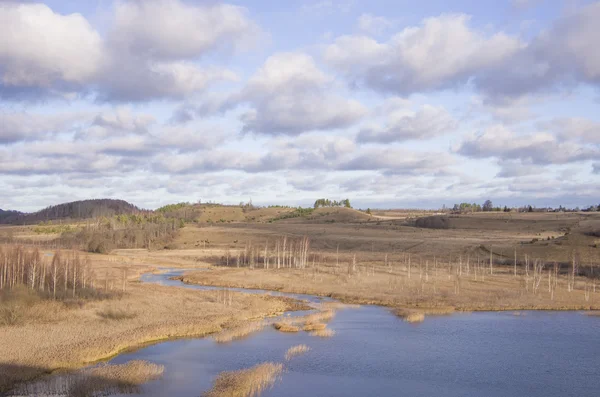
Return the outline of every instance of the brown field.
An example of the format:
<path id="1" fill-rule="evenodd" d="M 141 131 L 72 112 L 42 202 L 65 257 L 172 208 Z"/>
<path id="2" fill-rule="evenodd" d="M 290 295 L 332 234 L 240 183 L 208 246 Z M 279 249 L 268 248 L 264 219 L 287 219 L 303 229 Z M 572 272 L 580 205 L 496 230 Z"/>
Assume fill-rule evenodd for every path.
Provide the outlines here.
<path id="1" fill-rule="evenodd" d="M 379 220 L 371 218 L 365 222 L 363 213 L 347 209 L 321 209 L 312 213 L 309 219 L 297 218 L 280 220 L 272 223 L 241 223 L 216 226 L 186 227 L 176 242 L 180 248 L 188 246 L 195 240 L 209 240 L 206 249 L 184 249 L 150 254 L 153 259 L 168 258 L 219 266 L 208 272 L 186 274 L 184 282 L 202 284 L 265 289 L 330 296 L 347 303 L 378 304 L 394 307 L 408 307 L 426 310 L 509 310 L 532 309 L 587 310 L 600 307 L 600 291 L 596 291 L 600 260 L 599 239 L 589 232 L 600 228 L 600 215 L 588 213 L 482 213 L 459 215 L 447 215 L 448 229 L 417 228 L 407 219 Z M 302 265 L 276 266 L 277 248 L 283 237 L 298 244 L 305 235 L 310 240 L 310 253 Z M 265 248 L 270 268 L 265 268 Z M 254 260 L 250 262 L 242 260 L 246 255 Z M 351 214 L 356 214 L 352 222 L 347 220 Z M 243 263 L 238 269 L 236 264 L 238 259 Z"/>

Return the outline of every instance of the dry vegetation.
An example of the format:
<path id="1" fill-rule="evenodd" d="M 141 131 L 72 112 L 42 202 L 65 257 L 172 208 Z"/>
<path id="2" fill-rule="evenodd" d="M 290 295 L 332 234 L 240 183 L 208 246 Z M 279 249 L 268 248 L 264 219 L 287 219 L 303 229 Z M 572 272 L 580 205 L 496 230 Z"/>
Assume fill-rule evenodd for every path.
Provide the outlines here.
<path id="1" fill-rule="evenodd" d="M 179 288 L 140 284 L 133 281 L 140 272 L 149 270 L 148 266 L 134 260 L 126 261 L 118 257 L 91 255 L 87 258 L 80 255 L 80 262 L 74 261 L 78 254 L 65 251 L 59 254 L 45 251 L 38 254 L 32 249 L 1 247 L 4 253 L 18 252 L 19 262 L 8 261 L 10 272 L 5 272 L 8 256 L 3 256 L 2 266 L 5 283 L 0 295 L 0 313 L 3 319 L 0 329 L 0 393 L 8 390 L 17 383 L 31 379 L 53 370 L 75 368 L 116 354 L 123 350 L 149 342 L 178 337 L 199 336 L 220 332 L 226 329 L 240 327 L 264 317 L 278 315 L 297 306 L 290 304 L 289 300 L 268 296 L 261 296 L 219 291 L 196 291 Z M 93 270 L 84 277 L 81 269 L 76 263 L 86 264 Z M 57 265 L 57 291 L 54 295 L 53 262 Z M 47 269 L 45 281 L 40 283 L 40 269 Z M 87 278 L 92 273 L 99 276 L 92 279 Z M 75 273 L 75 284 L 70 281 Z M 93 289 L 89 287 L 88 281 L 94 285 Z M 52 287 L 48 290 L 49 280 Z"/>
<path id="2" fill-rule="evenodd" d="M 281 321 L 283 322 L 278 322 L 273 324 L 273 327 L 277 330 L 281 332 L 288 333 L 292 333 L 299 332 L 300 328 L 297 326 L 291 323 L 286 321 Z"/>
<path id="3" fill-rule="evenodd" d="M 220 373 L 217 378 L 212 389 L 203 395 L 206 397 L 252 397 L 260 395 L 263 391 L 271 387 L 276 381 L 283 371 L 283 365 L 279 363 L 263 363 L 248 369 Z"/>
<path id="4" fill-rule="evenodd" d="M 160 378 L 165 370 L 163 366 L 144 361 L 135 360 L 121 365 L 103 365 L 59 376 L 54 376 L 32 383 L 20 386 L 9 395 L 24 395 L 32 396 L 41 395 L 59 395 L 71 397 L 84 397 L 105 396 L 113 394 L 133 394 L 140 391 L 139 387 L 146 383 Z"/>
<path id="5" fill-rule="evenodd" d="M 445 217 L 444 229 L 418 228 L 405 219 L 379 220 L 364 222 L 359 215 L 353 223 L 318 223 L 314 220 L 290 219 L 271 224 L 232 224 L 227 227 L 184 229 L 180 242 L 211 234 L 211 244 L 207 249 L 173 252 L 171 258 L 185 252 L 196 261 L 217 265 L 212 271 L 186 275 L 182 278 L 185 282 L 232 287 L 257 288 L 334 297 L 346 303 L 375 304 L 404 308 L 422 308 L 428 311 L 552 309 L 557 310 L 587 310 L 600 308 L 600 292 L 598 286 L 600 256 L 595 231 L 600 227 L 600 218 L 593 214 L 513 214 L 495 213 Z M 344 219 L 351 210 L 342 211 Z"/>
<path id="6" fill-rule="evenodd" d="M 264 328 L 264 322 L 260 321 L 261 322 L 253 322 L 246 325 L 223 331 L 215 335 L 213 338 L 217 343 L 225 343 L 244 338 L 253 333 L 260 331 Z"/>
<path id="7" fill-rule="evenodd" d="M 302 344 L 303 345 L 297 345 L 289 348 L 286 353 L 284 358 L 288 361 L 292 359 L 292 358 L 310 351 L 310 347 L 306 345 Z"/>

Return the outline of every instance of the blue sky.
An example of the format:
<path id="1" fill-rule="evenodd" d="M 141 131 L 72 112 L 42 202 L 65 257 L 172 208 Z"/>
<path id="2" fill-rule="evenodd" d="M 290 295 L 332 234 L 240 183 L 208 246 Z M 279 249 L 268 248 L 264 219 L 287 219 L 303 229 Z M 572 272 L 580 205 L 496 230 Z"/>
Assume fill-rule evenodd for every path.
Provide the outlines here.
<path id="1" fill-rule="evenodd" d="M 210 1 L 157 0 L 35 1 L 0 0 L 0 208 L 30 211 L 66 201 L 101 197 L 122 198 L 147 209 L 178 201 L 211 201 L 235 203 L 310 205 L 317 197 L 348 198 L 358 207 L 435 208 L 463 201 L 482 202 L 490 198 L 496 205 L 581 206 L 600 204 L 600 54 L 595 50 L 600 36 L 600 2 L 571 0 L 441 1 L 376 0 Z"/>

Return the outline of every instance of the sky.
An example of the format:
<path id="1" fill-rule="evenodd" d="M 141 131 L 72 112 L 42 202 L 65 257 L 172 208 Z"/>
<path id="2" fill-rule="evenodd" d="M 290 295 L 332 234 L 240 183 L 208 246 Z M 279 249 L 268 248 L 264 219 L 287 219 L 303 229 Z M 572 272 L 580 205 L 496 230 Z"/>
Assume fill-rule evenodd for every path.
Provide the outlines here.
<path id="1" fill-rule="evenodd" d="M 566 0 L 445 0 L 245 0 L 226 2 L 211 0 L 50 0 L 46 2 L 0 0 L 0 208 L 32 212 L 50 205 L 91 198 L 120 198 L 149 210 L 172 202 L 203 202 L 310 205 L 318 198 L 349 199 L 356 208 L 438 208 L 466 201 L 482 203 L 489 198 L 496 206 L 585 206 L 600 204 L 600 50 L 600 1 Z"/>

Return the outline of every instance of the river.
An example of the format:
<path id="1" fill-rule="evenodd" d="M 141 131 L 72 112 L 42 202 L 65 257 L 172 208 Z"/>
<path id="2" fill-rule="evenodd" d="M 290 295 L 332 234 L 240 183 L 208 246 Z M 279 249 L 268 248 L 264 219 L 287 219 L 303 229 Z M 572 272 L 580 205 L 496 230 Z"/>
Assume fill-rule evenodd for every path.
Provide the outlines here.
<path id="1" fill-rule="evenodd" d="M 285 363 L 286 369 L 280 380 L 262 396 L 433 396 L 579 396 L 600 396 L 600 318 L 587 316 L 577 312 L 522 312 L 518 317 L 511 312 L 483 312 L 432 317 L 419 324 L 406 323 L 383 308 L 372 305 L 339 310 L 328 326 L 337 332 L 332 338 L 321 339 L 302 332 L 291 334 L 280 333 L 269 327 L 244 339 L 218 345 L 210 338 L 167 341 L 115 357 L 109 363 L 118 364 L 137 359 L 146 360 L 166 366 L 163 378 L 144 385 L 142 391 L 144 396 L 195 397 L 210 389 L 215 378 L 220 372 L 242 369 L 267 361 L 282 362 L 287 348 L 299 344 L 307 344 L 312 350 Z M 212 288 L 182 284 L 179 280 L 169 280 L 181 272 L 168 272 L 161 274 L 144 275 L 141 281 L 197 289 Z M 318 297 L 283 294 L 318 302 Z M 248 290 L 249 293 L 269 293 L 266 291 Z"/>

